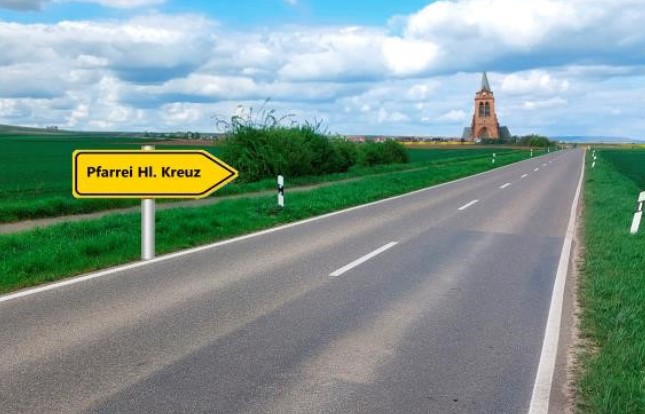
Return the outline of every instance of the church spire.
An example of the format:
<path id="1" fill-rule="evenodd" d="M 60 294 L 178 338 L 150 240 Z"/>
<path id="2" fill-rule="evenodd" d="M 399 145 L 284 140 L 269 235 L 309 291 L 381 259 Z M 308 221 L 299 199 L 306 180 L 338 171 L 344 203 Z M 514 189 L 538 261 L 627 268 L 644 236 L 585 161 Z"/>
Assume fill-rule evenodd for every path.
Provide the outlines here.
<path id="1" fill-rule="evenodd" d="M 481 85 L 481 91 L 491 92 L 491 90 L 487 77 L 486 72 L 484 71 L 482 76 Z"/>

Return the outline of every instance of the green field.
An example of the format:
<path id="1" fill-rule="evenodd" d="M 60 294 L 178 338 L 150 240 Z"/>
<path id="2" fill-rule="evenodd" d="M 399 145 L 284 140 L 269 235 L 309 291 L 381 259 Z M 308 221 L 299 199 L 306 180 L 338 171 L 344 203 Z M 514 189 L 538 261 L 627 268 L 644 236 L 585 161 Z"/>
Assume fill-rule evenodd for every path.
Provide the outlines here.
<path id="1" fill-rule="evenodd" d="M 434 161 L 444 159 L 471 159 L 477 157 L 492 157 L 493 152 L 500 157 L 501 155 L 516 150 L 507 148 L 498 148 L 476 147 L 472 149 L 437 149 L 429 148 L 408 148 L 408 151 L 410 162 L 419 162 Z M 535 155 L 539 154 L 536 150 Z"/>
<path id="2" fill-rule="evenodd" d="M 620 150 L 604 150 L 602 153 L 602 158 L 611 162 L 617 170 L 635 182 L 641 189 L 645 190 L 645 151 L 633 150 L 628 151 Z"/>
<path id="3" fill-rule="evenodd" d="M 576 383 L 576 406 L 579 413 L 645 413 L 645 223 L 641 224 L 640 233 L 630 236 L 629 231 L 639 192 L 645 190 L 645 150 L 597 150 L 598 161 L 595 168 L 591 168 L 592 157 L 588 153 L 584 195 L 583 258 L 581 269 L 579 297 L 582 313 L 580 317 L 581 349 L 579 359 L 580 365 Z"/>
<path id="4" fill-rule="evenodd" d="M 518 151 L 502 156 L 493 167 L 488 157 L 454 163 L 430 164 L 407 171 L 366 175 L 351 181 L 336 182 L 332 185 L 289 194 L 286 209 L 276 210 L 274 195 L 223 200 L 217 204 L 204 207 L 166 210 L 157 213 L 157 251 L 161 254 L 234 236 L 372 201 L 430 186 L 526 159 L 526 152 Z M 139 259 L 140 250 L 140 214 L 110 215 L 85 222 L 71 222 L 25 232 L 0 236 L 0 293 L 59 279 L 65 277 Z"/>
<path id="5" fill-rule="evenodd" d="M 53 136 L 41 135 L 0 135 L 0 164 L 2 168 L 0 175 L 0 223 L 47 217 L 86 213 L 136 205 L 138 200 L 100 199 L 75 200 L 71 194 L 71 166 L 72 152 L 77 149 L 138 149 L 146 140 L 126 138 L 112 138 L 102 135 L 57 135 Z M 497 152 L 499 157 L 511 155 L 517 150 L 483 148 L 462 150 L 426 149 L 410 149 L 411 163 L 403 165 L 389 165 L 366 168 L 353 167 L 348 173 L 335 174 L 323 176 L 300 177 L 296 179 L 287 178 L 289 186 L 314 184 L 335 181 L 367 175 L 393 172 L 422 167 L 428 163 L 437 162 L 457 162 L 490 157 L 492 152 Z M 272 179 L 253 183 L 234 183 L 217 192 L 218 196 L 268 190 L 272 190 L 276 185 Z M 191 148 L 205 149 L 217 156 L 221 148 L 205 142 L 203 146 L 191 146 Z M 180 147 L 164 145 L 162 149 L 171 149 Z M 528 157 L 526 150 L 522 152 Z"/>

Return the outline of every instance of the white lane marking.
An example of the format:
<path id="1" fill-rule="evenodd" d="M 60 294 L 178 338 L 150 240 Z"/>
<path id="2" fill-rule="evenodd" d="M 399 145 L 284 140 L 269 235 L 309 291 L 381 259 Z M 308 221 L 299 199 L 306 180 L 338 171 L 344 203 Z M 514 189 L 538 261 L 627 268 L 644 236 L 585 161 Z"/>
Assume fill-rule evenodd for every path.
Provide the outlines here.
<path id="1" fill-rule="evenodd" d="M 5 302 L 75 284 L 141 267 L 208 250 L 229 244 L 287 229 L 304 224 L 324 219 L 356 210 L 402 198 L 467 180 L 480 176 L 496 172 L 531 160 L 525 160 L 509 164 L 501 167 L 440 184 L 399 195 L 356 206 L 287 224 L 213 243 L 160 256 L 148 261 L 140 261 L 122 265 L 100 271 L 77 276 L 61 281 L 0 296 L 0 303 Z"/>
<path id="2" fill-rule="evenodd" d="M 470 202 L 465 205 L 464 205 L 457 210 L 462 211 L 470 207 L 475 204 L 480 200 L 477 199 Z"/>
<path id="3" fill-rule="evenodd" d="M 399 242 L 391 242 L 371 252 L 352 262 L 347 265 L 340 268 L 328 275 L 332 277 L 337 277 L 359 265 L 380 254 L 394 246 Z"/>
<path id="4" fill-rule="evenodd" d="M 529 175 L 527 174 L 523 174 L 521 177 L 522 179 L 527 177 Z"/>
<path id="5" fill-rule="evenodd" d="M 539 171 L 539 167 L 537 168 L 534 169 L 535 172 Z"/>
<path id="6" fill-rule="evenodd" d="M 556 274 L 541 354 L 531 399 L 529 414 L 547 414 L 549 407 L 550 395 L 553 379 L 558 348 L 559 335 L 562 316 L 563 301 L 566 278 L 568 270 L 577 211 L 584 174 L 584 154 L 579 183 L 572 203 L 569 222 L 567 229 Z"/>
<path id="7" fill-rule="evenodd" d="M 511 185 L 511 183 L 507 183 L 499 187 L 500 189 L 504 189 Z"/>
<path id="8" fill-rule="evenodd" d="M 545 167 L 548 165 L 545 163 L 541 166 Z"/>

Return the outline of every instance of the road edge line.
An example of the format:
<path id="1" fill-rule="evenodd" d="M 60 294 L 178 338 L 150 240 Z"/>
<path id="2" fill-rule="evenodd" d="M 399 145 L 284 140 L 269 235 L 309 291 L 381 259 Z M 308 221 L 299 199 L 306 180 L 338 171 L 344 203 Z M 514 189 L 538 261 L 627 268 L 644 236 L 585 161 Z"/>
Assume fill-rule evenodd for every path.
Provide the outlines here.
<path id="1" fill-rule="evenodd" d="M 17 292 L 0 295 L 0 303 L 6 302 L 35 294 L 78 283 L 141 267 L 152 264 L 207 250 L 221 246 L 279 231 L 300 225 L 328 218 L 340 214 L 402 198 L 470 179 L 517 165 L 534 160 L 536 158 L 530 158 L 479 173 L 406 193 L 336 211 L 267 229 L 204 245 L 159 256 L 151 260 L 134 262 L 71 277 L 64 280 L 22 290 Z"/>
<path id="2" fill-rule="evenodd" d="M 583 153 L 581 172 L 579 182 L 572 204 L 569 221 L 556 274 L 542 348 L 528 412 L 530 414 L 547 414 L 549 410 L 551 391 L 554 376 L 562 316 L 565 287 L 571 254 L 580 197 L 584 177 L 586 154 Z"/>

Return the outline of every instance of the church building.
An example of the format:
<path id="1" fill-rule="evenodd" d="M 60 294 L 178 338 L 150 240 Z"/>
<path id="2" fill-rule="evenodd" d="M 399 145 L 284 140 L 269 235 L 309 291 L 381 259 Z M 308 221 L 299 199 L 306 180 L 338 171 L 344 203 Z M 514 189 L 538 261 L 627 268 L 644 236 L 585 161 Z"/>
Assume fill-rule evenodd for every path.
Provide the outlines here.
<path id="1" fill-rule="evenodd" d="M 475 96 L 475 106 L 471 126 L 465 128 L 462 138 L 472 141 L 478 139 L 509 139 L 511 136 L 507 126 L 500 126 L 498 120 L 495 109 L 495 99 L 487 78 L 486 72 L 483 72 L 480 89 Z"/>

